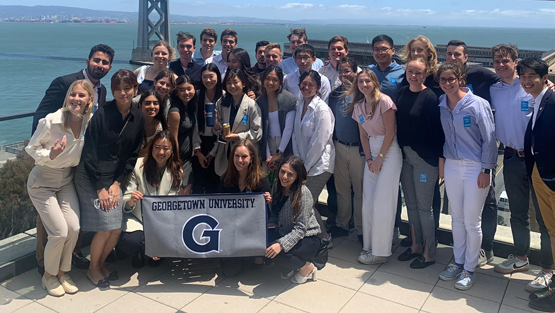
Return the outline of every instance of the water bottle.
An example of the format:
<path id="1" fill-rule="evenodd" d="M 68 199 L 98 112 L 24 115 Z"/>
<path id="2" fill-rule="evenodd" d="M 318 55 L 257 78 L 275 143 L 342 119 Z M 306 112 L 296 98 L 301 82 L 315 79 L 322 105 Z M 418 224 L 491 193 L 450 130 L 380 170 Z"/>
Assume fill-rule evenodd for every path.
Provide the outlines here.
<path id="1" fill-rule="evenodd" d="M 209 103 L 205 105 L 206 117 L 206 126 L 211 127 L 213 127 L 215 122 L 215 114 L 214 109 L 215 111 L 215 106 L 213 103 Z"/>

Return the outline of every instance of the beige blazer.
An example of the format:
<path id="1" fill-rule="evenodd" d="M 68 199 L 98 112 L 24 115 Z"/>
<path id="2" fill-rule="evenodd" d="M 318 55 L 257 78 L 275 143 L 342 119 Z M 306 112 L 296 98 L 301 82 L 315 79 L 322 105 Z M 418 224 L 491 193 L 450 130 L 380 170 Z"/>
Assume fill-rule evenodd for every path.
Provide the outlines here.
<path id="1" fill-rule="evenodd" d="M 157 194 L 156 188 L 148 183 L 144 174 L 143 163 L 144 165 L 144 158 L 139 158 L 133 171 L 128 178 L 123 199 L 125 205 L 130 199 L 133 191 L 138 190 L 146 196 L 153 196 L 157 195 L 161 196 L 166 195 L 177 195 L 179 191 L 179 188 L 172 188 L 172 178 L 170 170 L 166 169 L 163 175 L 160 183 L 160 187 Z M 129 213 L 123 213 L 126 220 L 125 224 L 126 226 L 125 231 L 130 232 L 142 230 L 142 210 L 140 201 L 136 203 L 136 204 L 134 209 Z"/>
<path id="2" fill-rule="evenodd" d="M 260 109 L 254 100 L 249 98 L 245 93 L 239 106 L 236 117 L 232 126 L 231 127 L 231 133 L 238 134 L 241 140 L 246 139 L 251 139 L 256 145 L 262 137 L 262 122 Z M 215 171 L 217 175 L 222 176 L 226 170 L 228 165 L 228 151 L 237 141 L 235 140 L 224 144 L 216 142 L 218 146 L 217 153 L 215 159 Z M 218 122 L 222 125 L 228 121 L 230 117 L 231 105 L 229 108 L 222 105 L 223 97 L 216 102 L 216 107 L 218 114 Z M 221 130 L 219 131 L 214 131 L 217 135 L 221 135 Z"/>

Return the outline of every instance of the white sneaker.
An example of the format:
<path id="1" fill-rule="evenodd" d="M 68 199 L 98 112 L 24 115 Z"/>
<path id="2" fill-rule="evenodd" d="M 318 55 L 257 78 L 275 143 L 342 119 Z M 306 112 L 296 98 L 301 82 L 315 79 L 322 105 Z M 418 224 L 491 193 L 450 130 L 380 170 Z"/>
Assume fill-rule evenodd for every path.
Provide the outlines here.
<path id="1" fill-rule="evenodd" d="M 478 264 L 477 265 L 478 267 L 482 267 L 489 263 L 490 263 L 494 260 L 494 256 L 493 251 L 487 251 L 483 249 L 480 249 L 479 256 Z"/>
<path id="2" fill-rule="evenodd" d="M 476 277 L 475 273 L 471 275 L 468 271 L 464 270 L 463 270 L 459 277 L 459 278 L 455 284 L 455 288 L 459 290 L 469 290 L 473 285 L 476 279 Z"/>
<path id="3" fill-rule="evenodd" d="M 509 255 L 508 259 L 503 262 L 499 264 L 495 265 L 494 270 L 497 272 L 505 274 L 509 274 L 515 272 L 528 271 L 530 267 L 529 264 L 528 259 L 525 261 L 523 261 L 511 254 L 512 255 Z"/>
<path id="4" fill-rule="evenodd" d="M 547 290 L 552 281 L 552 274 L 544 272 L 545 271 L 540 271 L 537 275 L 534 280 L 527 284 L 525 288 L 528 292 L 535 293 L 542 292 Z"/>
<path id="5" fill-rule="evenodd" d="M 387 262 L 388 258 L 389 257 L 377 256 L 373 255 L 371 251 L 364 251 L 359 255 L 358 260 L 359 262 L 368 265 L 377 264 L 381 264 Z"/>

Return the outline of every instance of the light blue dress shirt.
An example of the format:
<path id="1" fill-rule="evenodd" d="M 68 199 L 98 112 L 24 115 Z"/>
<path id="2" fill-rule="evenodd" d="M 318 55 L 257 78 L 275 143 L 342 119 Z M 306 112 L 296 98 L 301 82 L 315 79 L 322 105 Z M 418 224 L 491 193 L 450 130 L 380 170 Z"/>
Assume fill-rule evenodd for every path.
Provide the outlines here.
<path id="1" fill-rule="evenodd" d="M 376 75 L 380 84 L 380 91 L 389 96 L 396 104 L 397 97 L 403 78 L 404 68 L 393 60 L 392 64 L 391 64 L 383 71 L 375 64 L 369 65 L 369 69 L 373 71 Z"/>
<path id="2" fill-rule="evenodd" d="M 202 66 L 205 64 L 205 60 L 202 55 L 201 50 L 201 48 L 198 49 L 194 51 L 196 52 L 193 52 L 192 59 L 194 62 Z M 221 51 L 218 51 L 214 50 L 212 56 L 212 57 L 217 55 L 221 54 Z"/>
<path id="3" fill-rule="evenodd" d="M 492 111 L 488 102 L 472 93 L 469 88 L 464 87 L 460 89 L 467 93 L 455 107 L 453 110 L 448 107 L 446 94 L 440 97 L 440 117 L 445 136 L 444 153 L 444 157 L 448 159 L 459 160 L 469 160 L 481 163 L 483 169 L 492 169 L 496 166 L 497 156 L 497 147 L 495 133 L 495 128 Z"/>
<path id="4" fill-rule="evenodd" d="M 293 73 L 298 70 L 298 67 L 295 62 L 294 57 L 290 57 L 285 59 L 281 62 L 279 66 L 285 74 L 288 74 Z M 318 71 L 323 65 L 323 63 L 318 57 L 315 62 L 312 65 L 312 69 L 316 71 Z"/>
<path id="5" fill-rule="evenodd" d="M 506 146 L 519 151 L 524 151 L 524 138 L 527 126 L 533 113 L 534 101 L 533 97 L 529 94 L 525 92 L 521 85 L 518 76 L 511 85 L 501 82 L 496 83 L 490 87 L 490 94 L 493 107 L 495 110 L 495 127 L 497 139 Z"/>

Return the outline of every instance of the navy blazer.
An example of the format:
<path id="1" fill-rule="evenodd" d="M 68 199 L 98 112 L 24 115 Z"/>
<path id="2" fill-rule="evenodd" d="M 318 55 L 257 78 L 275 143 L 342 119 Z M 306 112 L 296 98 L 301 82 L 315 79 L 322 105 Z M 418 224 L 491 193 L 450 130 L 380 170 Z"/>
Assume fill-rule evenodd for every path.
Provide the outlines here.
<path id="1" fill-rule="evenodd" d="M 56 111 L 62 107 L 68 90 L 72 83 L 78 80 L 85 79 L 85 77 L 82 70 L 79 72 L 64 76 L 58 77 L 52 81 L 38 107 L 35 112 L 33 119 L 32 131 L 31 134 L 33 134 L 38 124 L 39 120 Z M 106 96 L 107 92 L 105 87 L 103 84 L 99 92 L 98 107 L 104 106 L 106 102 Z"/>
<path id="2" fill-rule="evenodd" d="M 200 89 L 201 80 L 202 68 L 204 67 L 194 62 L 188 64 L 187 70 L 185 70 L 181 64 L 180 58 L 176 60 L 169 63 L 169 68 L 178 76 L 188 75 L 193 81 L 196 89 Z"/>
<path id="3" fill-rule="evenodd" d="M 553 191 L 555 191 L 555 94 L 551 89 L 547 89 L 539 106 L 534 105 L 534 110 L 538 110 L 536 121 L 533 130 L 531 118 L 525 134 L 524 149 L 525 151 L 526 165 L 530 177 L 535 163 L 540 176 L 545 184 Z M 531 149 L 533 145 L 534 154 Z"/>

